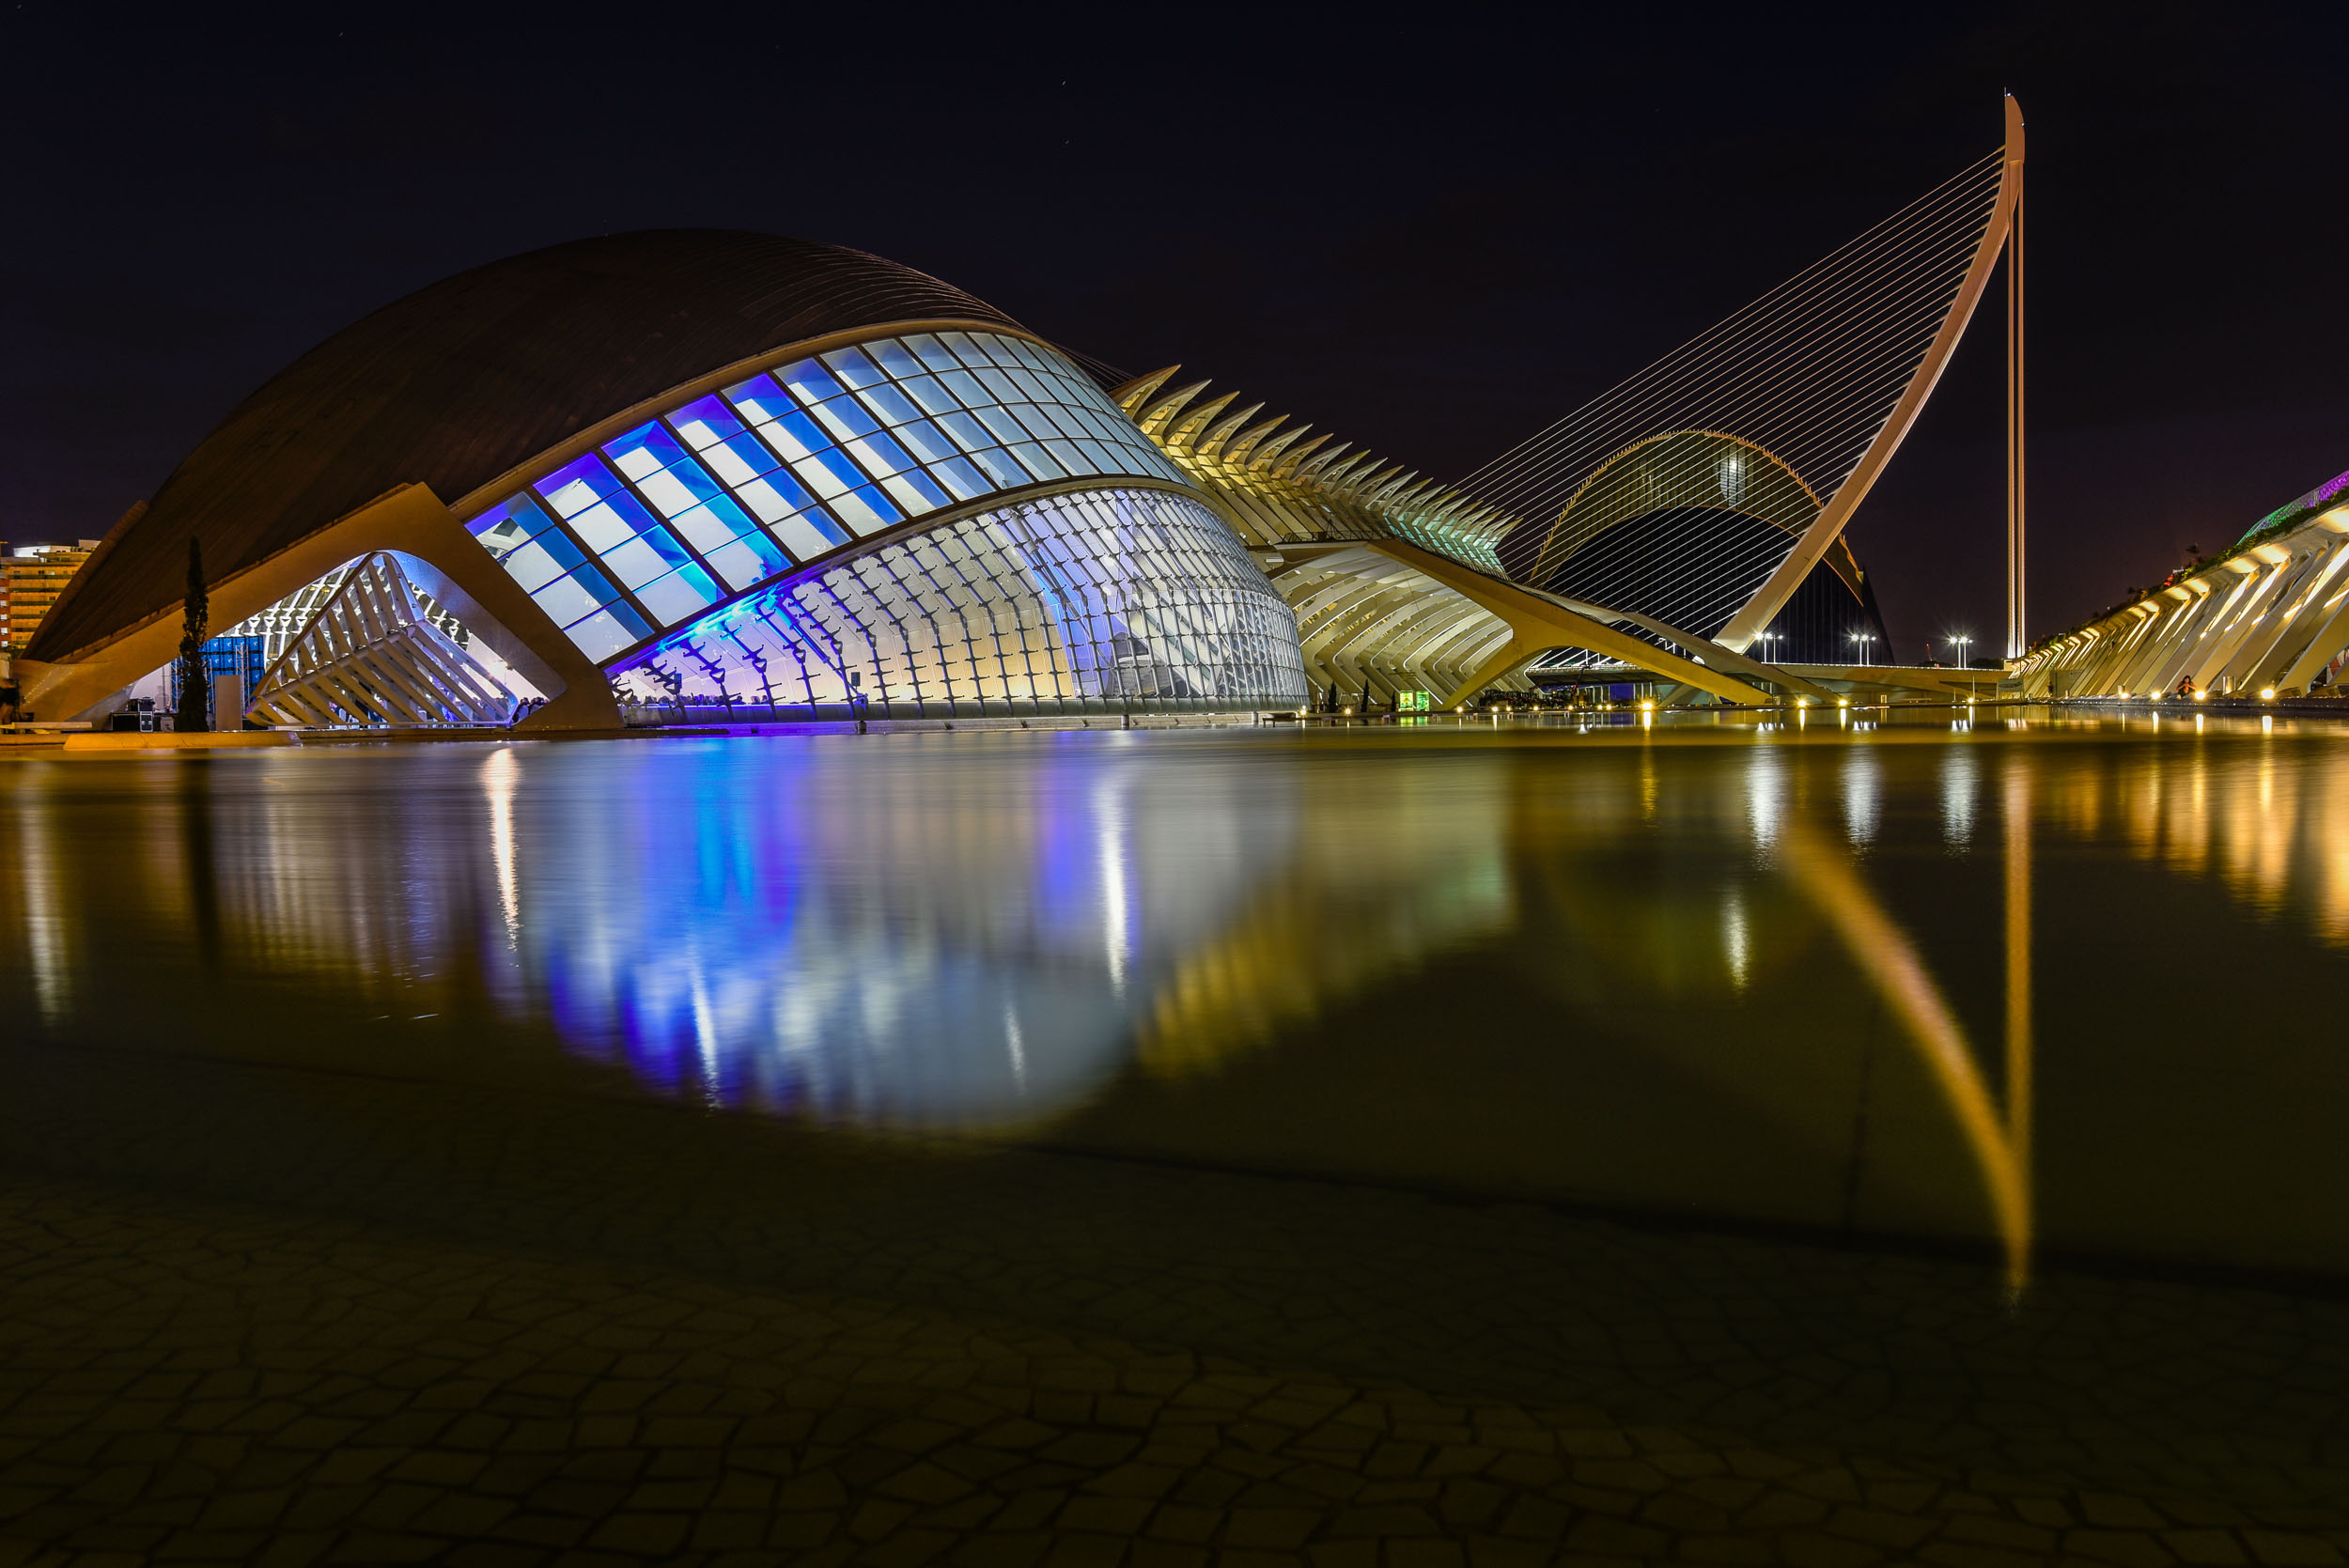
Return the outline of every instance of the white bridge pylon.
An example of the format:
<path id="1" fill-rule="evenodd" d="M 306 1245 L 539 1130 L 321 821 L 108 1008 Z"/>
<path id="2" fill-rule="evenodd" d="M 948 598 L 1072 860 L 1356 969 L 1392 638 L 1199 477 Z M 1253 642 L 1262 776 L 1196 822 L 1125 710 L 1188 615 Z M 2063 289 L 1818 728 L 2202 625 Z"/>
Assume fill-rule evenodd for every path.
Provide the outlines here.
<path id="1" fill-rule="evenodd" d="M 1463 479 L 1461 493 L 1546 529 L 1532 570 L 1534 584 L 1697 631 L 1718 623 L 1710 641 L 1741 655 L 1772 622 L 1841 535 L 1909 431 L 1948 365 L 2002 255 L 2009 256 L 2009 639 L 2018 654 L 2023 603 L 2020 222 L 2026 134 L 2018 102 L 2007 96 L 2004 144 L 1788 281 Z M 1744 516 L 1783 536 L 1783 546 L 1731 551 L 1700 538 L 1667 538 L 1655 518 L 1688 505 Z"/>

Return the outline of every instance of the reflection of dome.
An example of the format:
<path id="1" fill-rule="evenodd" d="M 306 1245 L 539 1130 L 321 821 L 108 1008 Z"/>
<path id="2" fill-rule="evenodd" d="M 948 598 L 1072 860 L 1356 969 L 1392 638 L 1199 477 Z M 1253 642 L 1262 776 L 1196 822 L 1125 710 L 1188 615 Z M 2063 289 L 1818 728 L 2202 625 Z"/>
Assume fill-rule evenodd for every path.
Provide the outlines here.
<path id="1" fill-rule="evenodd" d="M 184 581 L 186 538 L 200 534 L 209 573 L 217 579 L 249 566 L 403 483 L 423 482 L 451 505 L 575 433 L 716 367 L 836 332 L 889 323 L 946 320 L 1016 327 L 1002 312 L 928 275 L 863 252 L 779 236 L 720 230 L 663 230 L 587 239 L 490 263 L 437 283 L 371 314 L 313 349 L 247 398 L 170 475 L 145 514 L 116 538 L 38 629 L 27 657 L 51 660 L 178 603 Z"/>
<path id="2" fill-rule="evenodd" d="M 548 768 L 577 786 L 562 797 L 513 795 L 514 941 L 503 1004 L 523 1017 L 546 1008 L 567 1046 L 620 1065 L 662 1093 L 832 1123 L 970 1133 L 1024 1126 L 1068 1111 L 1125 1066 L 1133 1030 L 1191 954 L 1216 941 L 1293 852 L 1298 815 L 1288 788 L 1221 770 L 1188 778 L 1136 765 L 1107 737 L 1038 753 L 1013 747 L 901 748 L 887 765 L 850 749 L 746 753 L 719 743 L 679 743 L 652 759 L 627 751 Z M 535 757 L 491 778 L 497 788 L 541 766 Z M 680 817 L 672 803 L 689 797 L 701 806 Z"/>

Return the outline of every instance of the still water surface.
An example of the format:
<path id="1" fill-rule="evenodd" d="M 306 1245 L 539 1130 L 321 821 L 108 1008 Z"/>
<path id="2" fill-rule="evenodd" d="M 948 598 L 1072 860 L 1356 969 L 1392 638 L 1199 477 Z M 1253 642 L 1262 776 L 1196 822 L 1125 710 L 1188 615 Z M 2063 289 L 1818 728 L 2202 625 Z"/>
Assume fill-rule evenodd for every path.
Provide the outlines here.
<path id="1" fill-rule="evenodd" d="M 506 1107 L 586 1098 L 656 1104 L 832 1147 L 1057 1150 L 1641 1214 L 1982 1256 L 2014 1291 L 2051 1258 L 2323 1277 L 2349 1273 L 2349 734 L 2319 725 L 2026 720 L 1953 724 L 1943 714 L 1884 728 L 1744 726 L 988 734 L 345 748 L 112 760 L 18 757 L 0 764 L 0 972 L 16 1157 L 92 1174 L 159 1159 L 175 1109 L 211 1129 L 213 1146 L 158 1178 L 181 1181 L 302 1138 L 395 1143 L 406 1134 L 305 1083 L 426 1084 Z"/>

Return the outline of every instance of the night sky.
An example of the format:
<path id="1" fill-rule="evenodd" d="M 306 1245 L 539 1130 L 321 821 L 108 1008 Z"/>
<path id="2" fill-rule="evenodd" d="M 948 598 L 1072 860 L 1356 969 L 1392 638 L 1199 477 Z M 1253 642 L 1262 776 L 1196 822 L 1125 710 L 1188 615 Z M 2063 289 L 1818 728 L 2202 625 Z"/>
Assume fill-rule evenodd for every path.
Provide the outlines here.
<path id="1" fill-rule="evenodd" d="M 2071 625 L 2349 465 L 2347 10 L 2256 7 L 1477 9 L 913 8 L 766 7 L 516 12 L 322 6 L 218 17 L 29 2 L 0 12 L 0 94 L 10 167 L 0 325 L 0 536 L 20 543 L 101 535 L 241 398 L 302 350 L 376 306 L 465 267 L 576 236 L 661 225 L 774 230 L 865 248 L 940 274 L 1068 345 L 1137 373 L 1173 363 L 1439 477 L 1461 474 L 1765 290 L 1999 142 L 2001 91 L 2017 92 L 2030 122 L 2034 633 Z M 2001 365 L 1994 295 L 1923 420 L 1851 530 L 1904 657 L 1957 629 L 1994 644 L 2002 620 Z"/>

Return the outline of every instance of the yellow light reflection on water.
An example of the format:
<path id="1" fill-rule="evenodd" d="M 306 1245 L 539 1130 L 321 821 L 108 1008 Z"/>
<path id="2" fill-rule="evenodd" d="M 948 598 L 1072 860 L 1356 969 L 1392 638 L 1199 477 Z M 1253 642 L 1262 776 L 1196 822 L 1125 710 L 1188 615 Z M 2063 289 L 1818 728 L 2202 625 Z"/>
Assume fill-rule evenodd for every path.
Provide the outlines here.
<path id="1" fill-rule="evenodd" d="M 352 1024 L 466 1017 L 469 1048 L 525 1025 L 617 1079 L 693 1103 L 841 1124 L 1019 1138 L 1163 1091 L 1149 1146 L 1298 1161 L 1319 1126 L 1318 1170 L 1573 1195 L 1994 1239 L 2017 1289 L 2039 1244 L 2033 1138 L 2063 1127 L 2061 1093 L 2043 1105 L 2037 1054 L 2082 1048 L 2052 1021 L 2102 982 L 2055 958 L 2092 924 L 2051 879 L 2035 919 L 2033 869 L 2100 854 L 2174 893 L 2203 877 L 2275 937 L 2349 948 L 2349 809 L 2336 741 L 2221 715 L 2186 734 L 1947 728 L 1947 716 L 1811 736 L 1795 723 L 1693 732 L 1661 712 L 1566 729 L 1358 729 L 1217 737 L 934 737 L 270 755 L 224 763 L 51 765 L 113 801 L 100 816 L 19 770 L 0 830 L 0 962 L 50 1026 L 101 1019 L 118 991 L 199 973 L 252 1039 L 251 1004 L 297 988 L 336 1001 L 335 1026 L 267 1040 L 286 1054 L 400 1050 L 353 1038 Z M 1719 1146 L 1674 1148 L 1672 1128 L 1603 1157 L 1564 1131 L 1590 1086 L 1668 1098 L 1674 1117 L 1737 1106 L 1784 1168 L 1850 1166 L 1865 1202 L 1840 1213 L 1796 1179 L 1765 1201 Z M 1879 1017 L 1933 1122 L 1878 1115 L 1866 1162 L 1829 1128 Z M 1443 1140 L 1423 1129 L 1444 1107 L 1517 1131 Z M 1665 1068 L 1601 1070 L 1609 1051 Z M 2122 930 L 2141 909 L 2101 908 Z"/>

